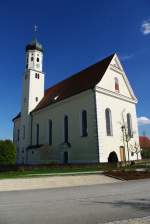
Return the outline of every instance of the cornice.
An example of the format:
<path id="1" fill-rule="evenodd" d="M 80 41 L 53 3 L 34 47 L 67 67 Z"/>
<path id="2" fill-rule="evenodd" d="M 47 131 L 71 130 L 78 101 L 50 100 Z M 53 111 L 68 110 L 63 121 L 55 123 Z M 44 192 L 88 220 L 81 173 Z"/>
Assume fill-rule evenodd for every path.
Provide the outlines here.
<path id="1" fill-rule="evenodd" d="M 121 100 L 135 104 L 138 102 L 136 99 L 133 99 L 118 93 L 113 92 L 109 90 L 96 86 L 95 91 L 96 91 L 103 94 L 116 98 Z"/>
<path id="2" fill-rule="evenodd" d="M 110 65 L 110 70 L 112 70 L 118 73 L 119 74 L 123 75 L 123 71 L 116 67 L 112 65 Z"/>

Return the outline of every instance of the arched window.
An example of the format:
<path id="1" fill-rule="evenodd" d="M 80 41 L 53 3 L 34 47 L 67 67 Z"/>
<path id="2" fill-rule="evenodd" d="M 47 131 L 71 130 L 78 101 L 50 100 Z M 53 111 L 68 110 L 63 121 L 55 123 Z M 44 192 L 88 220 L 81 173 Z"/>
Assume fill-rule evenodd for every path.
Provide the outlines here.
<path id="1" fill-rule="evenodd" d="M 119 81 L 117 77 L 115 77 L 115 91 L 118 92 L 119 92 Z"/>
<path id="2" fill-rule="evenodd" d="M 82 136 L 85 137 L 88 135 L 87 124 L 87 112 L 88 111 L 84 110 L 82 112 Z"/>
<path id="3" fill-rule="evenodd" d="M 111 111 L 108 107 L 105 111 L 106 126 L 106 130 L 107 136 L 112 136 L 113 135 L 112 130 L 112 122 Z"/>
<path id="4" fill-rule="evenodd" d="M 68 117 L 69 116 L 65 115 L 64 120 L 64 142 L 67 143 L 68 143 Z"/>
<path id="5" fill-rule="evenodd" d="M 49 120 L 49 145 L 52 145 L 52 120 Z"/>
<path id="6" fill-rule="evenodd" d="M 31 61 L 35 60 L 34 59 L 34 57 L 31 57 Z"/>
<path id="7" fill-rule="evenodd" d="M 36 124 L 36 145 L 39 145 L 39 124 Z"/>
<path id="8" fill-rule="evenodd" d="M 25 125 L 23 125 L 23 139 L 25 139 Z"/>
<path id="9" fill-rule="evenodd" d="M 133 135 L 132 124 L 131 114 L 129 112 L 127 115 L 127 121 L 128 133 L 129 137 L 131 137 L 132 139 Z"/>
<path id="10" fill-rule="evenodd" d="M 21 140 L 20 139 L 20 130 L 18 128 L 17 133 L 17 141 Z"/>
<path id="11" fill-rule="evenodd" d="M 37 56 L 37 62 L 39 62 L 39 58 Z"/>

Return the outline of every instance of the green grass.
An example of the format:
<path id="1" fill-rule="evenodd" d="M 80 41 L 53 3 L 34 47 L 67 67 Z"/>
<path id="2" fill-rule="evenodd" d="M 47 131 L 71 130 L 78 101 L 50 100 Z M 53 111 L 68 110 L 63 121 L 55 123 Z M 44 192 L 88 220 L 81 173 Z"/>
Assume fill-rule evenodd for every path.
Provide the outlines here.
<path id="1" fill-rule="evenodd" d="M 78 174 L 82 172 L 88 172 L 112 170 L 113 167 L 114 169 L 114 166 L 110 166 L 105 164 L 101 165 L 90 166 L 68 167 L 62 167 L 50 168 L 46 167 L 40 168 L 34 168 L 31 170 L 26 170 L 22 168 L 22 170 L 14 171 L 4 172 L 0 172 L 0 179 L 13 178 L 22 178 L 33 177 L 37 177 L 44 176 L 45 173 L 45 176 L 51 175 L 49 176 L 62 175 L 72 173 L 73 173 L 72 175 Z"/>
<path id="2" fill-rule="evenodd" d="M 0 172 L 0 179 L 15 178 L 24 178 L 45 176 L 51 176 L 66 175 L 70 173 L 71 175 L 75 175 L 80 173 L 83 172 L 87 172 L 104 171 L 119 170 L 127 170 L 127 169 L 132 171 L 136 169 L 137 168 L 147 168 L 147 165 L 150 164 L 150 160 L 142 160 L 144 161 L 139 161 L 134 164 L 136 165 L 123 167 L 118 168 L 114 165 L 106 164 L 108 163 L 103 164 L 91 165 L 76 165 L 60 166 L 56 165 L 52 166 L 45 166 L 38 167 L 34 166 L 29 168 L 25 167 L 22 166 L 18 171 Z"/>

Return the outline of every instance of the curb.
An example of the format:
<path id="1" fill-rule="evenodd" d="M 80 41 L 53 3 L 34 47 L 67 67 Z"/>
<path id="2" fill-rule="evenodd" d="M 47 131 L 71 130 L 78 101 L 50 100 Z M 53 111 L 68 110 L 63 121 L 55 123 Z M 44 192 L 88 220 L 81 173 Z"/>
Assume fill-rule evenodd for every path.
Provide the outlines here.
<path id="1" fill-rule="evenodd" d="M 29 174 L 25 176 L 28 177 L 49 177 L 53 176 L 51 177 L 57 176 L 55 177 L 60 176 L 74 176 L 89 175 L 104 174 L 104 171 L 92 171 L 94 172 L 88 171 L 90 172 L 86 171 L 88 172 L 77 172 L 63 173 L 54 173 L 40 174 Z"/>

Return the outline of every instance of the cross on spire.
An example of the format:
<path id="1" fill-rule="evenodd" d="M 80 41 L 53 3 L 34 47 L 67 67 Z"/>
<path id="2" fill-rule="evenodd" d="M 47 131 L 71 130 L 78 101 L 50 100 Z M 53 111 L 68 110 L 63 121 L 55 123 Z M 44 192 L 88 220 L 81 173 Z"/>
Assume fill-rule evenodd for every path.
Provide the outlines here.
<path id="1" fill-rule="evenodd" d="M 38 27 L 37 25 L 34 25 L 34 30 L 36 34 Z"/>

